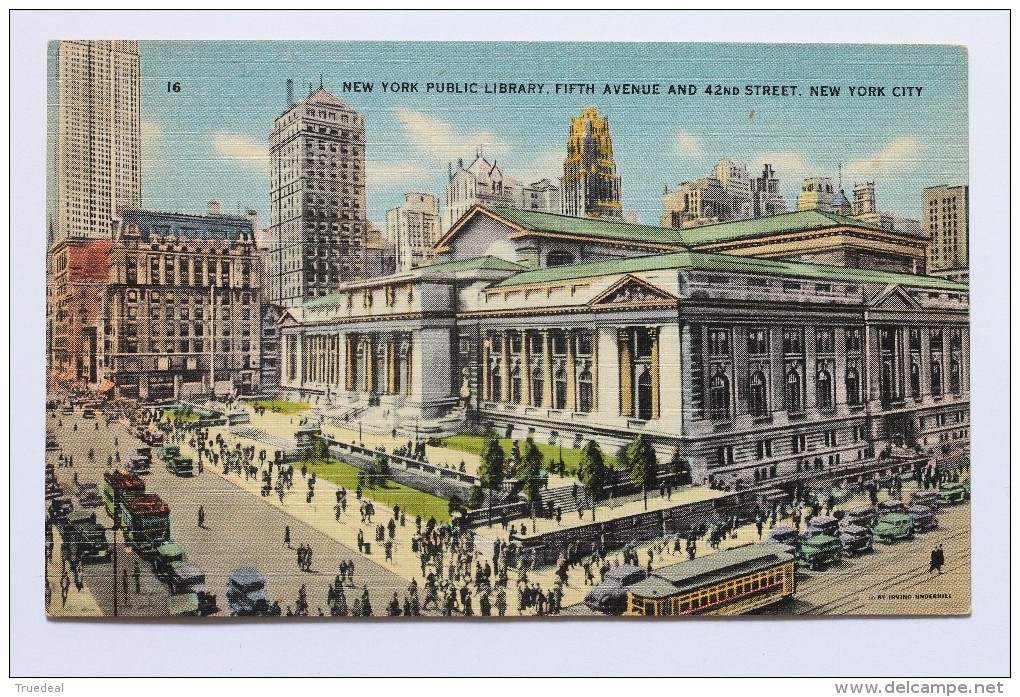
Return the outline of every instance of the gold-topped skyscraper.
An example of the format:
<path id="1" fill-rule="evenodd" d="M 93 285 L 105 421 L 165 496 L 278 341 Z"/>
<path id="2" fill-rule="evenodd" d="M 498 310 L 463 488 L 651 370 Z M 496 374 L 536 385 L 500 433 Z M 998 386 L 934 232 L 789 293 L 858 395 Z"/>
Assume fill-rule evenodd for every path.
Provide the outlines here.
<path id="1" fill-rule="evenodd" d="M 583 107 L 581 116 L 572 119 L 560 191 L 561 213 L 572 216 L 622 220 L 621 183 L 616 168 L 607 117 L 599 117 L 597 107 Z"/>

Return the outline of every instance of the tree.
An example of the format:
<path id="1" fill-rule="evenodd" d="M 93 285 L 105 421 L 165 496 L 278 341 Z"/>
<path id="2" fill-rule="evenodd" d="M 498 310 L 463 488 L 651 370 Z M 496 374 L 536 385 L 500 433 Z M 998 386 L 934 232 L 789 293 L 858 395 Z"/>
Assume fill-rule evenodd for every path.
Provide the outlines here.
<path id="1" fill-rule="evenodd" d="M 534 501 L 539 497 L 543 456 L 533 438 L 529 437 L 526 442 L 522 459 L 518 468 L 518 479 L 523 483 L 525 493 L 529 500 Z"/>
<path id="2" fill-rule="evenodd" d="M 491 435 L 485 443 L 481 456 L 481 460 L 478 471 L 478 475 L 484 488 L 489 491 L 489 521 L 491 525 L 493 491 L 501 486 L 505 476 L 506 455 L 497 436 Z"/>
<path id="3" fill-rule="evenodd" d="M 647 488 L 656 481 L 657 460 L 656 453 L 649 440 L 642 433 L 627 448 L 626 459 L 631 479 L 642 489 L 644 497 L 644 506 L 647 511 Z"/>
<path id="4" fill-rule="evenodd" d="M 679 485 L 691 484 L 691 478 L 688 464 L 682 457 L 679 445 L 677 445 L 672 455 L 669 465 L 669 474 L 673 477 L 675 482 Z"/>
<path id="5" fill-rule="evenodd" d="M 389 474 L 389 467 L 388 458 L 384 456 L 378 456 L 374 459 L 370 484 L 373 486 L 383 486 L 386 478 Z"/>
<path id="6" fill-rule="evenodd" d="M 592 502 L 592 511 L 594 520 L 595 500 L 605 485 L 607 476 L 604 456 L 597 442 L 590 439 L 583 449 L 578 466 L 577 475 L 583 486 L 585 491 Z"/>
<path id="7" fill-rule="evenodd" d="M 476 485 L 469 488 L 466 504 L 468 508 L 473 510 L 481 507 L 484 502 L 485 493 L 482 487 Z"/>

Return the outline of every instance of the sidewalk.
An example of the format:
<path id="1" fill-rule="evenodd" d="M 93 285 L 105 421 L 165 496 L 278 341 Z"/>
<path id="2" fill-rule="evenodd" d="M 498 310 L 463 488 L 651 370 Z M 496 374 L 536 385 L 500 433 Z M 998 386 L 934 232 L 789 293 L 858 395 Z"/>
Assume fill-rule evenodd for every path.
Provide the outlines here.
<path id="1" fill-rule="evenodd" d="M 60 583 L 62 574 L 62 539 L 58 528 L 54 525 L 53 530 L 54 545 L 52 559 L 47 560 L 46 567 L 46 579 L 50 584 L 52 595 L 47 610 L 48 615 L 52 617 L 102 617 L 103 613 L 86 584 L 80 592 L 75 586 L 73 570 L 67 564 L 66 569 L 71 582 L 66 604 L 62 604 Z"/>

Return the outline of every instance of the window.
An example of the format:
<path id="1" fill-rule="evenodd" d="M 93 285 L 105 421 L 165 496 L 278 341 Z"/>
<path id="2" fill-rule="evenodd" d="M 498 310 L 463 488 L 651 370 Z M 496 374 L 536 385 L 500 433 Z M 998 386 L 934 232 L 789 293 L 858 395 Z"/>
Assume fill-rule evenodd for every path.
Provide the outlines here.
<path id="1" fill-rule="evenodd" d="M 710 329 L 708 333 L 708 339 L 709 355 L 718 356 L 730 356 L 730 334 L 729 330 L 719 329 Z"/>
<path id="2" fill-rule="evenodd" d="M 589 370 L 585 370 L 580 375 L 578 379 L 578 410 L 583 413 L 590 413 L 593 408 L 593 390 L 592 375 Z"/>
<path id="3" fill-rule="evenodd" d="M 822 354 L 830 354 L 835 351 L 834 340 L 834 330 L 826 328 L 816 329 L 815 336 L 816 352 Z"/>
<path id="4" fill-rule="evenodd" d="M 913 328 L 909 330 L 909 350 L 914 351 L 920 351 L 921 347 L 921 333 L 919 329 Z"/>
<path id="5" fill-rule="evenodd" d="M 530 403 L 534 406 L 539 406 L 543 404 L 543 395 L 544 387 L 543 372 L 541 364 L 537 364 L 532 371 L 532 389 L 530 397 Z"/>
<path id="6" fill-rule="evenodd" d="M 835 447 L 837 444 L 837 431 L 833 429 L 834 430 L 827 430 L 823 432 L 824 442 L 825 446 L 830 447 Z"/>
<path id="7" fill-rule="evenodd" d="M 863 343 L 863 331 L 859 328 L 848 328 L 846 331 L 846 351 L 854 353 L 859 353 L 862 351 Z"/>
<path id="8" fill-rule="evenodd" d="M 709 406 L 711 418 L 717 420 L 729 419 L 730 394 L 728 377 L 720 371 L 716 373 L 711 380 L 709 392 Z"/>
<path id="9" fill-rule="evenodd" d="M 772 439 L 757 440 L 757 448 L 756 453 L 758 459 L 764 459 L 772 456 Z"/>
<path id="10" fill-rule="evenodd" d="M 961 394 L 961 366 L 959 361 L 954 358 L 950 363 L 950 392 L 957 395 Z"/>
<path id="11" fill-rule="evenodd" d="M 802 389 L 800 374 L 795 370 L 790 370 L 787 374 L 785 384 L 785 404 L 787 412 L 798 412 L 802 411 L 802 401 L 801 403 Z"/>
<path id="12" fill-rule="evenodd" d="M 721 465 L 731 465 L 734 461 L 734 452 L 732 444 L 727 446 L 719 446 L 717 449 L 717 462 Z"/>
<path id="13" fill-rule="evenodd" d="M 833 408 L 833 395 L 831 374 L 823 367 L 817 373 L 816 378 L 817 408 L 824 410 L 829 410 Z"/>
<path id="14" fill-rule="evenodd" d="M 554 401 L 553 408 L 558 409 L 563 409 L 566 407 L 567 389 L 567 378 L 565 369 L 562 367 L 556 371 L 554 378 Z"/>
<path id="15" fill-rule="evenodd" d="M 910 384 L 911 394 L 914 399 L 917 400 L 921 399 L 921 370 L 917 360 L 911 360 L 910 369 Z"/>
<path id="16" fill-rule="evenodd" d="M 933 360 L 931 367 L 931 392 L 933 396 L 940 396 L 943 394 L 942 379 L 942 370 L 941 363 L 937 360 Z"/>
<path id="17" fill-rule="evenodd" d="M 855 367 L 848 367 L 845 379 L 847 395 L 847 403 L 852 406 L 856 406 L 861 404 L 861 388 L 859 372 Z"/>
<path id="18" fill-rule="evenodd" d="M 784 329 L 783 348 L 783 352 L 787 355 L 803 353 L 803 334 L 801 329 Z"/>
<path id="19" fill-rule="evenodd" d="M 853 428 L 853 438 L 854 442 L 859 442 L 864 440 L 864 425 L 855 425 Z"/>
<path id="20" fill-rule="evenodd" d="M 520 367 L 514 367 L 510 375 L 510 402 L 516 404 L 520 404 L 522 400 L 522 383 Z"/>
<path id="21" fill-rule="evenodd" d="M 942 329 L 931 329 L 930 336 L 930 351 L 942 351 L 943 347 L 943 333 Z"/>
<path id="22" fill-rule="evenodd" d="M 749 382 L 749 411 L 753 416 L 760 417 L 768 416 L 767 387 L 764 373 L 759 370 L 752 373 Z"/>
<path id="23" fill-rule="evenodd" d="M 791 437 L 791 448 L 793 453 L 803 453 L 806 449 L 806 439 L 805 435 L 795 435 Z"/>
<path id="24" fill-rule="evenodd" d="M 752 355 L 766 355 L 768 352 L 768 330 L 761 328 L 751 328 L 748 333 L 748 353 Z"/>

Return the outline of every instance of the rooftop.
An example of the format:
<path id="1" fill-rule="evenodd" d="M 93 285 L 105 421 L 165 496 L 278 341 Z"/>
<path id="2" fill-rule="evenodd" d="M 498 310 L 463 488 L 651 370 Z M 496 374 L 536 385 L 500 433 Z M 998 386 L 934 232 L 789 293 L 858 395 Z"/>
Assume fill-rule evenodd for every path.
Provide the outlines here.
<path id="1" fill-rule="evenodd" d="M 485 207 L 496 215 L 522 228 L 539 232 L 549 232 L 584 237 L 594 237 L 604 239 L 672 245 L 682 249 L 685 245 L 681 231 L 665 228 L 627 223 L 598 218 L 585 218 L 497 206 Z"/>
<path id="2" fill-rule="evenodd" d="M 843 281 L 853 283 L 895 284 L 913 287 L 965 292 L 970 289 L 967 285 L 936 277 L 862 269 L 853 269 L 840 266 L 792 262 L 704 252 L 679 252 L 668 254 L 653 255 L 538 269 L 517 274 L 497 284 L 496 288 L 536 284 L 545 284 L 574 279 L 673 269 L 684 269 L 793 277 L 817 280 Z"/>
<path id="3" fill-rule="evenodd" d="M 141 239 L 173 237 L 184 239 L 196 239 L 222 241 L 238 241 L 243 234 L 253 238 L 254 227 L 251 221 L 244 216 L 227 214 L 205 215 L 138 209 L 129 209 L 124 211 L 120 225 L 122 231 L 126 225 L 134 224 L 138 226 Z"/>

